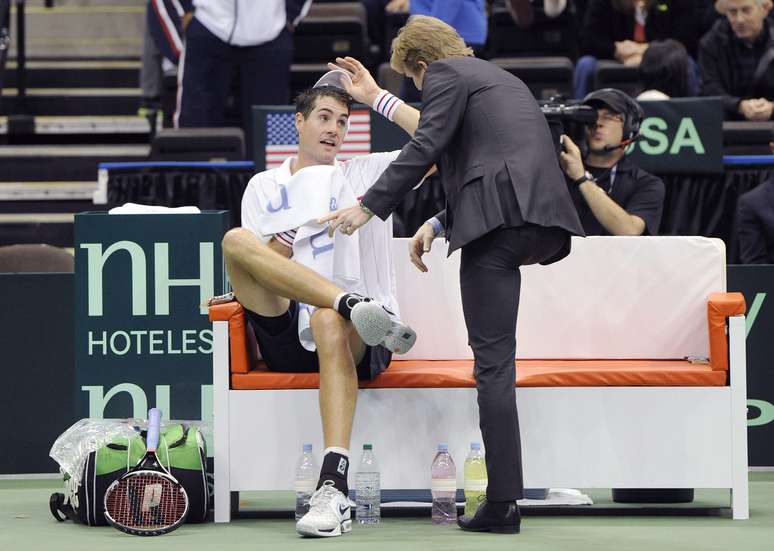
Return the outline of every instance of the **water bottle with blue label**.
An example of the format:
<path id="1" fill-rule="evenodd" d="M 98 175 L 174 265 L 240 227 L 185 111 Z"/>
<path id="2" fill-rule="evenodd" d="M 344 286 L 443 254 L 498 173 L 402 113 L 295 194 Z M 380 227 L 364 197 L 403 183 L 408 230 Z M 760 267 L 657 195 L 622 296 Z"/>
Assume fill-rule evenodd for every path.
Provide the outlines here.
<path id="1" fill-rule="evenodd" d="M 309 501 L 315 490 L 317 481 L 319 476 L 319 469 L 312 453 L 312 444 L 304 444 L 302 454 L 298 461 L 295 473 L 294 488 L 296 497 L 295 518 L 297 521 L 309 511 Z"/>

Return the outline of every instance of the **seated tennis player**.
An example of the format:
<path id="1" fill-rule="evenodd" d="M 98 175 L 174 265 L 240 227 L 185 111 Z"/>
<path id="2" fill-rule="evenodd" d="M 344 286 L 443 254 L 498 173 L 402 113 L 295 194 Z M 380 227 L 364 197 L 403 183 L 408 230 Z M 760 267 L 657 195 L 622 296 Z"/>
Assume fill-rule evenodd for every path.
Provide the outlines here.
<path id="1" fill-rule="evenodd" d="M 223 253 L 233 290 L 255 332 L 262 357 L 270 370 L 288 372 L 320 372 L 319 398 L 325 448 L 318 486 L 311 499 L 309 512 L 296 523 L 297 532 L 306 536 L 337 536 L 352 529 L 348 491 L 349 448 L 359 379 L 371 379 L 387 367 L 393 353 L 406 353 L 416 341 L 415 332 L 399 320 L 391 248 L 393 220 L 378 220 L 350 236 L 345 227 L 332 235 L 317 220 L 340 207 L 354 205 L 400 152 L 366 154 L 341 163 L 336 158 L 347 132 L 352 99 L 341 79 L 349 81 L 348 72 L 339 70 L 331 72 L 296 99 L 295 125 L 299 143 L 297 156 L 286 159 L 281 166 L 257 174 L 250 180 L 242 200 L 242 227 L 230 230 L 223 239 Z M 406 130 L 413 133 L 417 125 L 419 112 L 406 105 L 413 113 L 406 116 Z"/>

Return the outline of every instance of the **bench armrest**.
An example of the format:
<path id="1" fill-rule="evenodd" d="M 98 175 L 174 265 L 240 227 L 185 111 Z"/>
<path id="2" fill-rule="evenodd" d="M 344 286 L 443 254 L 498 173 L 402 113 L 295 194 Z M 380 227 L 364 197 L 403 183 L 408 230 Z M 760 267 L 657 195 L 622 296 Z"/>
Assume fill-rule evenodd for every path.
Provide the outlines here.
<path id="1" fill-rule="evenodd" d="M 250 359 L 250 351 L 253 347 L 252 342 L 252 335 L 248 338 L 245 315 L 242 305 L 236 301 L 209 306 L 209 321 L 228 321 L 229 331 L 229 345 L 230 373 L 248 373 L 253 368 Z"/>
<path id="2" fill-rule="evenodd" d="M 726 330 L 727 318 L 731 316 L 743 315 L 746 311 L 746 306 L 744 296 L 736 291 L 731 293 L 714 293 L 710 295 L 708 302 L 709 355 L 710 363 L 713 371 L 722 370 L 727 371 L 729 367 L 727 334 Z"/>

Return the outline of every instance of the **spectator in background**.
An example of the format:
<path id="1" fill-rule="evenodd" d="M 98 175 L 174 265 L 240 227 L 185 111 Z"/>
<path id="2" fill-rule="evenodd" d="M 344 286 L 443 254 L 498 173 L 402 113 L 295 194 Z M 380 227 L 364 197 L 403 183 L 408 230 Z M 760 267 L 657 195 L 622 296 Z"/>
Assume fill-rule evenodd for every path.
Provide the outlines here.
<path id="1" fill-rule="evenodd" d="M 740 252 L 740 259 L 743 264 L 774 264 L 774 173 L 768 179 L 750 191 L 740 196 L 737 207 L 738 233 Z M 772 131 L 772 141 L 769 145 L 774 156 L 774 131 Z"/>
<path id="2" fill-rule="evenodd" d="M 146 25 L 143 41 L 143 49 L 141 58 L 140 83 L 142 92 L 141 115 L 150 110 L 160 109 L 164 73 L 173 72 L 178 64 L 183 45 L 184 32 L 193 10 L 193 0 L 149 0 L 146 10 Z"/>
<path id="3" fill-rule="evenodd" d="M 581 57 L 576 64 L 574 82 L 575 98 L 583 98 L 590 90 L 598 59 L 615 60 L 627 66 L 638 67 L 651 41 L 671 38 L 683 43 L 690 55 L 695 55 L 697 37 L 696 26 L 696 0 L 589 0 L 580 34 Z M 688 63 L 694 65 L 693 60 Z"/>
<path id="4" fill-rule="evenodd" d="M 699 52 L 699 63 L 702 77 L 701 94 L 705 96 L 722 96 L 726 118 L 759 121 L 771 120 L 774 110 L 774 20 L 767 18 L 771 9 L 771 0 L 720 0 L 719 4 L 726 17 L 718 20 L 711 29 L 701 40 Z"/>
<path id="5" fill-rule="evenodd" d="M 408 12 L 412 15 L 425 15 L 434 17 L 446 23 L 455 29 L 465 42 L 468 47 L 472 48 L 477 58 L 482 56 L 487 37 L 487 18 L 485 6 L 485 0 L 390 0 L 384 9 L 389 13 Z M 405 78 L 403 84 L 400 95 L 405 102 L 421 102 L 421 95 L 411 79 Z"/>
<path id="6" fill-rule="evenodd" d="M 597 123 L 586 128 L 587 155 L 583 156 L 578 146 L 566 135 L 562 136 L 562 145 L 564 149 L 560 156 L 560 163 L 569 182 L 571 196 L 577 210 L 586 235 L 657 235 L 662 215 L 665 188 L 662 180 L 634 165 L 625 155 L 625 148 L 637 138 L 644 113 L 637 102 L 620 90 L 609 88 L 593 92 L 584 99 L 583 104 L 596 108 L 598 116 Z"/>
<path id="7" fill-rule="evenodd" d="M 689 91 L 688 77 L 689 73 L 689 58 L 685 47 L 680 43 L 672 39 L 661 41 L 653 41 L 643 55 L 642 60 L 638 68 L 639 79 L 645 90 L 638 95 L 637 100 L 664 100 L 674 97 L 683 97 L 695 95 L 696 90 Z"/>
<path id="8" fill-rule="evenodd" d="M 245 2 L 234 0 L 194 0 L 195 13 L 186 31 L 186 40 L 178 73 L 178 104 L 175 116 L 175 127 L 215 127 L 224 125 L 224 109 L 234 76 L 238 74 L 241 99 L 242 124 L 246 137 L 246 150 L 250 157 L 252 151 L 251 106 L 256 104 L 273 105 L 287 105 L 290 100 L 290 67 L 293 51 L 292 31 L 309 10 L 312 0 L 268 0 Z"/>
<path id="9" fill-rule="evenodd" d="M 515 22 L 522 28 L 527 28 L 531 26 L 534 20 L 534 11 L 533 4 L 536 0 L 502 0 Z M 556 18 L 564 12 L 568 4 L 568 0 L 542 0 L 542 5 L 543 13 L 549 18 Z"/>

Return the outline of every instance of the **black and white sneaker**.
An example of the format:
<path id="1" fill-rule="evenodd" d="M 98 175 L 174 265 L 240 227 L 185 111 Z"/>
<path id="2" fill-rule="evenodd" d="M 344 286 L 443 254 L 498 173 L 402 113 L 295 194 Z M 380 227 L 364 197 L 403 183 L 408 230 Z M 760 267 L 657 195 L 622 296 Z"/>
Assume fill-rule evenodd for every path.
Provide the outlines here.
<path id="1" fill-rule="evenodd" d="M 333 485 L 332 481 L 326 480 L 321 487 L 314 492 L 310 499 L 310 509 L 296 524 L 296 531 L 303 536 L 320 537 L 334 537 L 351 531 L 351 506 L 347 497 Z"/>
<path id="2" fill-rule="evenodd" d="M 351 320 L 357 332 L 365 344 L 371 346 L 382 345 L 389 350 L 397 354 L 404 354 L 409 351 L 416 341 L 416 332 L 405 324 L 392 312 L 378 302 L 370 300 L 365 300 L 355 304 L 351 311 Z"/>

